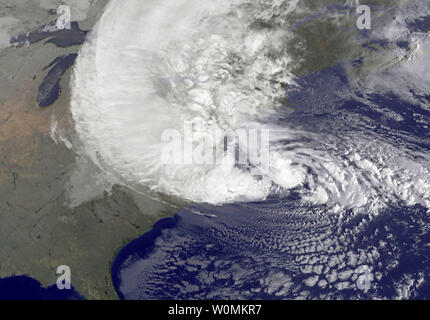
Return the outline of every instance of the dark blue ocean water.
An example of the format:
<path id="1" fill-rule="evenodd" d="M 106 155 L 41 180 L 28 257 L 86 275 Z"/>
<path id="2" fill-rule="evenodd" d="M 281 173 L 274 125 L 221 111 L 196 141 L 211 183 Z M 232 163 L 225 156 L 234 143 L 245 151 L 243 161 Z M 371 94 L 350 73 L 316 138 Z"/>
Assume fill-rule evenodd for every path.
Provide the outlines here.
<path id="1" fill-rule="evenodd" d="M 422 245 L 430 241 L 430 233 L 428 229 L 430 218 L 425 209 L 418 206 L 392 208 L 381 214 L 377 219 L 360 222 L 360 218 L 339 220 L 333 217 L 327 216 L 316 208 L 297 208 L 297 201 L 285 200 L 271 203 L 263 203 L 192 207 L 181 210 L 172 218 L 164 219 L 155 224 L 152 230 L 124 247 L 118 255 L 112 267 L 112 279 L 121 299 L 229 299 L 233 298 L 266 299 L 295 298 L 306 292 L 306 298 L 337 298 L 348 299 L 380 297 L 392 298 L 396 296 L 396 284 L 403 281 L 403 275 L 424 275 L 425 283 L 414 292 L 413 299 L 430 299 L 430 248 Z M 314 259 L 328 257 L 327 261 L 339 255 L 339 251 L 319 250 L 313 251 L 309 249 L 315 239 L 335 242 L 339 234 L 346 234 L 341 252 L 370 252 L 381 241 L 390 240 L 384 249 L 379 251 L 379 261 L 372 272 L 381 272 L 382 278 L 367 293 L 354 289 L 323 288 L 316 286 L 310 288 L 302 282 L 309 276 L 300 271 L 300 261 L 307 258 Z M 269 213 L 281 208 L 287 214 L 283 216 Z M 297 251 L 292 248 L 301 244 L 305 250 Z M 359 231 L 352 235 L 351 230 L 358 226 Z M 269 290 L 258 291 L 261 286 Z M 197 210 L 207 215 L 195 214 Z M 137 271 L 130 267 L 138 265 Z"/>
<path id="2" fill-rule="evenodd" d="M 45 288 L 36 280 L 28 276 L 13 276 L 6 278 L 0 279 L 0 300 L 81 300 L 85 298 L 73 289 L 67 290 L 59 290 L 55 284 L 46 288 Z"/>

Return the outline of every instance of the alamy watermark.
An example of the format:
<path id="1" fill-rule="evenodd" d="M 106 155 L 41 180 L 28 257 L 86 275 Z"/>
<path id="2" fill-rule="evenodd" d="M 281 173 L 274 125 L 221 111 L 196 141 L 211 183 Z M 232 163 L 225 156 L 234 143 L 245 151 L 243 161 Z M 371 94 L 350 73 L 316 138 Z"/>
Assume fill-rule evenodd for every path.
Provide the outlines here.
<path id="1" fill-rule="evenodd" d="M 57 8 L 57 13 L 58 17 L 56 23 L 56 28 L 60 30 L 69 29 L 71 29 L 71 11 L 69 6 L 65 5 L 59 5 Z"/>
<path id="2" fill-rule="evenodd" d="M 163 164 L 190 165 L 208 165 L 229 164 L 242 167 L 257 168 L 264 171 L 269 170 L 270 160 L 270 134 L 268 129 L 254 128 L 243 128 L 227 132 L 221 129 L 197 130 L 189 123 L 185 123 L 183 131 L 174 129 L 168 129 L 162 132 L 161 140 L 164 145 L 161 154 L 161 161 Z"/>
<path id="3" fill-rule="evenodd" d="M 362 30 L 367 29 L 371 29 L 371 10 L 369 6 L 365 5 L 361 5 L 357 7 L 357 14 L 361 15 L 357 18 L 357 22 L 356 24 L 358 29 Z"/>
<path id="4" fill-rule="evenodd" d="M 58 278 L 56 284 L 56 285 L 59 290 L 63 290 L 65 289 L 70 290 L 71 288 L 71 270 L 69 266 L 65 265 L 60 265 L 59 267 L 58 265 L 56 272 L 57 274 L 61 274 Z"/>
<path id="5" fill-rule="evenodd" d="M 357 280 L 356 283 L 357 288 L 365 292 L 366 293 L 371 289 L 371 285 L 373 280 L 373 275 L 370 270 L 369 266 L 365 265 L 363 265 L 358 268 L 358 272 L 360 275 Z"/>

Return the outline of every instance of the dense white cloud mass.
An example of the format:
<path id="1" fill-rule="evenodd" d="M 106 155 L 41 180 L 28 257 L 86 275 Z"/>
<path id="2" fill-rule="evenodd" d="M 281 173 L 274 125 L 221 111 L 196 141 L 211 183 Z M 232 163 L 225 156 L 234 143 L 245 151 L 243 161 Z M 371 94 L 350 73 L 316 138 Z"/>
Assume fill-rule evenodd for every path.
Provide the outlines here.
<path id="1" fill-rule="evenodd" d="M 261 1 L 253 3 L 242 0 L 224 0 L 215 4 L 210 1 L 147 1 L 129 0 L 111 2 L 91 37 L 82 50 L 74 72 L 72 103 L 71 109 L 81 143 L 79 151 L 89 155 L 94 162 L 117 181 L 138 190 L 142 187 L 193 201 L 215 203 L 262 200 L 271 195 L 286 195 L 292 188 L 307 186 L 299 190 L 303 200 L 315 204 L 326 204 L 335 210 L 366 206 L 373 213 L 393 201 L 403 201 L 409 204 L 429 205 L 430 189 L 429 165 L 427 160 L 419 159 L 400 149 L 360 132 L 338 135 L 334 132 L 324 136 L 288 127 L 288 123 L 278 124 L 275 120 L 283 113 L 281 101 L 285 94 L 284 85 L 295 86 L 295 80 L 290 71 L 296 62 L 291 59 L 286 45 L 293 36 L 288 28 L 288 14 L 296 9 L 297 1 Z M 166 129 L 182 130 L 184 123 L 193 124 L 193 134 L 201 143 L 209 131 L 222 130 L 227 133 L 238 129 L 252 127 L 270 131 L 270 168 L 266 170 L 253 163 L 249 163 L 260 174 L 232 165 L 228 160 L 213 166 L 163 163 L 160 158 L 166 144 L 161 138 Z M 255 28 L 255 23 L 279 10 L 283 12 L 273 28 Z M 415 68 L 412 61 L 405 61 L 406 65 L 395 68 Z"/>

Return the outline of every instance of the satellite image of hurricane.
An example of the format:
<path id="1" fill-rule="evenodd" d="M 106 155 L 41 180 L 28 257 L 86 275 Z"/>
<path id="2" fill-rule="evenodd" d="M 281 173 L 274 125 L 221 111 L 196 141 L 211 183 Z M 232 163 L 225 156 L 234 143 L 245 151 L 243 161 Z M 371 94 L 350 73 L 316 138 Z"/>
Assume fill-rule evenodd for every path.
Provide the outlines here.
<path id="1" fill-rule="evenodd" d="M 0 0 L 0 243 L 0 299 L 181 300 L 430 300 L 430 2 L 421 0 Z"/>

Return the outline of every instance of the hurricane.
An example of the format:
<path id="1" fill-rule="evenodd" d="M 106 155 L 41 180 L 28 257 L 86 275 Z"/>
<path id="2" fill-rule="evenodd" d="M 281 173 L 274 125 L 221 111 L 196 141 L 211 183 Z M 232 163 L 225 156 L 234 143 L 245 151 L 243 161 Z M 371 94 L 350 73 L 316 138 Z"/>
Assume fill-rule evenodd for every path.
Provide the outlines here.
<path id="1" fill-rule="evenodd" d="M 372 6 L 372 30 L 357 30 L 356 1 L 345 1 L 337 5 L 290 0 L 221 0 L 216 2 L 189 0 L 112 0 L 81 50 L 73 71 L 71 103 L 71 112 L 77 137 L 75 147 L 78 152 L 87 156 L 112 182 L 139 191 L 166 195 L 187 201 L 190 205 L 179 210 L 175 218 L 158 223 L 145 237 L 151 239 L 152 246 L 140 245 L 139 239 L 131 243 L 114 264 L 114 285 L 122 298 L 301 298 L 364 297 L 389 298 L 422 297 L 428 284 L 430 180 L 429 134 L 430 100 L 430 42 L 428 26 L 430 9 L 424 1 L 394 1 Z M 265 166 L 250 157 L 244 165 L 237 165 L 225 151 L 225 135 L 250 128 L 270 134 L 268 149 L 269 165 Z M 171 129 L 180 132 L 181 142 L 186 138 L 188 128 L 201 153 L 212 154 L 221 160 L 211 164 L 185 163 L 180 159 L 161 161 L 167 142 L 162 136 Z M 245 152 L 258 153 L 258 144 L 248 144 Z M 221 132 L 210 144 L 207 139 L 214 132 Z M 428 249 L 417 250 L 418 242 Z"/>

